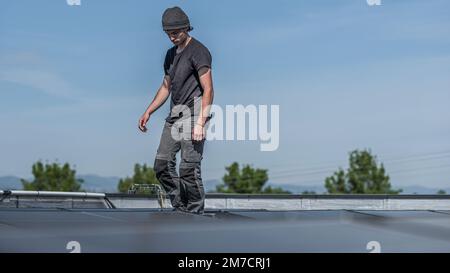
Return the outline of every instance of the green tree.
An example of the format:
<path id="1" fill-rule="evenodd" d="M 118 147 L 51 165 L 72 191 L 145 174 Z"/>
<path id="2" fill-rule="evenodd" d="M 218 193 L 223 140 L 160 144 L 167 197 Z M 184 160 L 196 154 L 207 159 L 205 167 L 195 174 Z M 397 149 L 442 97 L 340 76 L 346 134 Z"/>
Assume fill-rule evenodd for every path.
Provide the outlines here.
<path id="1" fill-rule="evenodd" d="M 134 169 L 134 173 L 132 177 L 127 177 L 124 179 L 120 179 L 118 183 L 118 188 L 119 192 L 126 193 L 130 188 L 133 184 L 159 184 L 159 181 L 157 180 L 155 172 L 153 168 L 149 167 L 145 164 L 141 165 L 139 164 L 135 164 Z"/>
<path id="2" fill-rule="evenodd" d="M 22 179 L 21 180 L 24 190 L 52 191 L 67 191 L 72 192 L 81 191 L 81 184 L 85 181 L 76 178 L 76 171 L 71 169 L 68 163 L 66 163 L 61 167 L 59 163 L 45 164 L 45 165 L 40 161 L 39 161 L 32 165 L 32 172 L 34 176 L 34 180 L 32 182 Z"/>
<path id="3" fill-rule="evenodd" d="M 441 189 L 437 192 L 437 194 L 442 195 L 443 195 L 447 194 L 445 190 Z"/>
<path id="4" fill-rule="evenodd" d="M 389 177 L 386 173 L 385 169 L 382 163 L 378 167 L 376 157 L 372 155 L 370 150 L 362 150 L 364 151 L 355 150 L 350 153 L 349 158 L 349 167 L 346 172 L 341 168 L 335 172 L 333 176 L 327 177 L 325 180 L 325 186 L 329 194 L 338 194 L 342 193 L 347 194 L 398 194 L 403 190 L 393 190 L 389 181 Z"/>
<path id="5" fill-rule="evenodd" d="M 253 168 L 249 165 L 244 165 L 241 169 L 238 163 L 234 162 L 229 166 L 225 168 L 227 172 L 222 179 L 223 183 L 217 186 L 216 189 L 217 192 L 226 193 L 236 193 L 259 194 L 263 193 L 268 194 L 275 194 L 290 193 L 289 191 L 285 191 L 279 187 L 273 187 L 269 186 L 265 188 L 263 188 L 268 179 L 267 169 L 257 169 Z"/>

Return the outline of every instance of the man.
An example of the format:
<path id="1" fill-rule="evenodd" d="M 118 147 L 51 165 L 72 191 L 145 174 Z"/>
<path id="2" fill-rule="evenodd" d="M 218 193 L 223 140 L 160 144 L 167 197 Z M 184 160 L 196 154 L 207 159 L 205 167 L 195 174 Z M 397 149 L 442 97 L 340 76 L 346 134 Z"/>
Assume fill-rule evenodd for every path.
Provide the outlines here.
<path id="1" fill-rule="evenodd" d="M 143 132 L 147 131 L 146 124 L 151 116 L 166 100 L 171 94 L 170 113 L 166 119 L 154 164 L 154 169 L 157 177 L 168 195 L 175 210 L 200 214 L 204 212 L 204 200 L 205 194 L 201 176 L 201 161 L 203 157 L 203 150 L 207 123 L 210 119 L 209 110 L 213 100 L 213 90 L 211 68 L 212 59 L 209 50 L 201 43 L 189 34 L 192 28 L 188 17 L 180 7 L 167 8 L 162 17 L 162 26 L 174 46 L 167 51 L 164 63 L 164 69 L 165 75 L 162 84 L 153 100 L 139 120 L 139 129 Z M 178 176 L 176 168 L 176 154 L 181 150 L 181 158 Z"/>

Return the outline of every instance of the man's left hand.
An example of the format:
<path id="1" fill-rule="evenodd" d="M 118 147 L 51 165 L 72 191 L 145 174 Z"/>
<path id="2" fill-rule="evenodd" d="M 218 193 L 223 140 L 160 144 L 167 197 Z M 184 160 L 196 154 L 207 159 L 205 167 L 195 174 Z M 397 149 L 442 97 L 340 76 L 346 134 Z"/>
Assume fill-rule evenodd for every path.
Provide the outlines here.
<path id="1" fill-rule="evenodd" d="M 199 124 L 195 124 L 193 132 L 193 137 L 192 135 L 193 140 L 198 141 L 200 141 L 204 139 L 206 134 L 204 126 L 202 126 Z"/>

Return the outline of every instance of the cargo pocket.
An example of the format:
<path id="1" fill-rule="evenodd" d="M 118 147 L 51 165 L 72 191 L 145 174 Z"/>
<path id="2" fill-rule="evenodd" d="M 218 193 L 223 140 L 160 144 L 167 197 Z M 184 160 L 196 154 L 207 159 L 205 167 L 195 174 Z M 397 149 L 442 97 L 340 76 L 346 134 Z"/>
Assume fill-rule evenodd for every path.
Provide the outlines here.
<path id="1" fill-rule="evenodd" d="M 180 175 L 181 182 L 185 185 L 187 193 L 188 201 L 188 209 L 204 199 L 204 189 L 201 176 L 201 161 L 203 158 L 202 154 L 203 152 L 203 143 L 194 141 L 186 141 L 184 144 L 186 145 L 182 151 L 179 173 Z"/>
<path id="2" fill-rule="evenodd" d="M 203 154 L 204 140 L 200 141 L 187 140 L 182 142 L 183 147 L 182 148 L 182 154 L 181 156 L 183 161 L 187 162 L 196 163 L 200 163 L 203 158 Z"/>

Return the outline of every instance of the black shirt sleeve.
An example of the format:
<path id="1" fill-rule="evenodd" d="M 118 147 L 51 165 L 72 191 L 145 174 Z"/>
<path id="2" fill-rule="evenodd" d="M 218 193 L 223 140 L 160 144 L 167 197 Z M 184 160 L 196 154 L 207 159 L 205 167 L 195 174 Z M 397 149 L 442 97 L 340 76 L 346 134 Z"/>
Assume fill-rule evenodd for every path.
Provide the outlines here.
<path id="1" fill-rule="evenodd" d="M 205 68 L 211 68 L 212 62 L 212 58 L 210 53 L 208 49 L 204 47 L 200 47 L 199 49 L 195 51 L 195 54 L 193 54 L 191 60 L 192 60 L 192 64 L 195 70 L 196 71 L 200 74 L 200 69 Z"/>
<path id="2" fill-rule="evenodd" d="M 170 65 L 172 62 L 172 54 L 171 49 L 169 49 L 166 54 L 165 60 L 164 63 L 164 71 L 165 75 L 169 75 L 169 71 Z"/>

